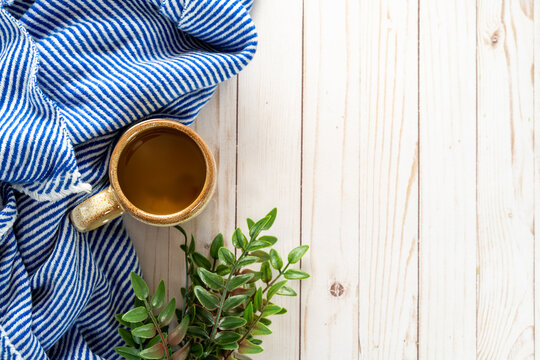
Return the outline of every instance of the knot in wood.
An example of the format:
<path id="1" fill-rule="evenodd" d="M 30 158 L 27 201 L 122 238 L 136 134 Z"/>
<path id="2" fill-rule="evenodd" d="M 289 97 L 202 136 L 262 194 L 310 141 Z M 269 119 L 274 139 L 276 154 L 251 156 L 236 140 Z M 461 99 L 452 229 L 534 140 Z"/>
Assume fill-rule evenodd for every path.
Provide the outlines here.
<path id="1" fill-rule="evenodd" d="M 330 288 L 330 292 L 332 296 L 336 297 L 340 297 L 343 295 L 344 291 L 345 290 L 343 285 L 342 284 L 338 282 L 334 282 L 331 286 Z"/>
<path id="2" fill-rule="evenodd" d="M 493 47 L 497 46 L 498 43 L 500 39 L 500 34 L 499 29 L 492 34 L 492 35 L 490 39 L 491 43 L 491 44 Z"/>

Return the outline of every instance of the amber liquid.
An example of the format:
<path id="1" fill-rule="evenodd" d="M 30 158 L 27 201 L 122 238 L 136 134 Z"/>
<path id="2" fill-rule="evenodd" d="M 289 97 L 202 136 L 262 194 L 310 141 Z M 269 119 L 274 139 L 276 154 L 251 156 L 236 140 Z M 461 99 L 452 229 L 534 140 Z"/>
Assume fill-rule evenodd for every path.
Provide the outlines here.
<path id="1" fill-rule="evenodd" d="M 200 148 L 190 137 L 174 129 L 160 128 L 145 131 L 130 141 L 120 156 L 118 166 L 118 179 L 122 191 L 131 203 L 143 211 L 153 214 L 161 215 L 177 213 L 190 205 L 202 191 L 206 176 L 206 165 L 204 157 Z"/>

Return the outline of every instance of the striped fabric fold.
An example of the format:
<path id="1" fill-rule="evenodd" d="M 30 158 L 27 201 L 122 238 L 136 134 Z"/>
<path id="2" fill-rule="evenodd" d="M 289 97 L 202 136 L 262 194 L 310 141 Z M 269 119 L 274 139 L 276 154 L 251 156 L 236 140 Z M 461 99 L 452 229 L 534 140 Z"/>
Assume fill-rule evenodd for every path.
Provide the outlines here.
<path id="1" fill-rule="evenodd" d="M 108 161 L 116 139 L 126 126 L 142 119 L 168 117 L 189 125 L 215 91 L 217 84 L 235 75 L 247 65 L 256 53 L 257 37 L 253 22 L 248 13 L 253 2 L 249 0 L 0 0 L 0 359 L 118 359 L 113 347 L 122 345 L 114 315 L 129 308 L 133 299 L 129 281 L 130 271 L 140 272 L 137 256 L 120 219 L 84 235 L 76 232 L 66 215 L 75 205 L 106 187 Z"/>

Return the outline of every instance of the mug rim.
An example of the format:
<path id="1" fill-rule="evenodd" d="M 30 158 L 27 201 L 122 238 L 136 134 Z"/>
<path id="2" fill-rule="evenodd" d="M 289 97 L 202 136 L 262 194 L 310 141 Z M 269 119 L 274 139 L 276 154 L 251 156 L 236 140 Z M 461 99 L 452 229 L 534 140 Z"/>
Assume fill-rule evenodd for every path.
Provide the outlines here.
<path id="1" fill-rule="evenodd" d="M 119 202 L 124 209 L 140 221 L 153 225 L 162 226 L 169 226 L 181 223 L 193 217 L 202 211 L 205 206 L 209 201 L 214 191 L 215 185 L 215 177 L 216 167 L 214 158 L 209 148 L 199 135 L 193 130 L 185 125 L 173 120 L 162 118 L 156 118 L 142 121 L 132 126 L 121 136 L 112 153 L 109 165 L 109 175 L 110 183 Z M 174 129 L 188 136 L 196 143 L 204 157 L 206 168 L 205 182 L 201 191 L 195 200 L 185 208 L 178 212 L 169 214 L 154 214 L 143 210 L 133 204 L 126 196 L 122 190 L 118 178 L 118 163 L 121 155 L 131 141 L 136 137 L 146 132 L 161 128 Z"/>

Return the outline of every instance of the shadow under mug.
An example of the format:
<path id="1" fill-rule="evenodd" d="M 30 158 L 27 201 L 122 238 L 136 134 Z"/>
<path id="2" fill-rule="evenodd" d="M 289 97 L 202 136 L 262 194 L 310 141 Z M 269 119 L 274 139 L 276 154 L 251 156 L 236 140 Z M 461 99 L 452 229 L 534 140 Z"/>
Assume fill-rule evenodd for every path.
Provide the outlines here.
<path id="1" fill-rule="evenodd" d="M 110 186 L 106 189 L 86 200 L 74 208 L 70 214 L 71 221 L 78 231 L 83 232 L 94 230 L 126 212 L 130 213 L 133 217 L 145 223 L 158 226 L 172 226 L 186 221 L 198 215 L 209 201 L 214 191 L 216 183 L 216 167 L 214 158 L 209 148 L 195 131 L 175 121 L 164 119 L 154 119 L 141 122 L 129 128 L 120 138 L 112 153 L 109 166 L 109 172 Z M 123 152 L 133 139 L 144 133 L 164 129 L 176 131 L 188 136 L 199 148 L 203 156 L 206 167 L 206 174 L 204 184 L 201 191 L 192 203 L 180 211 L 169 214 L 152 214 L 137 207 L 128 199 L 122 190 L 118 177 L 118 166 L 120 158 Z"/>

